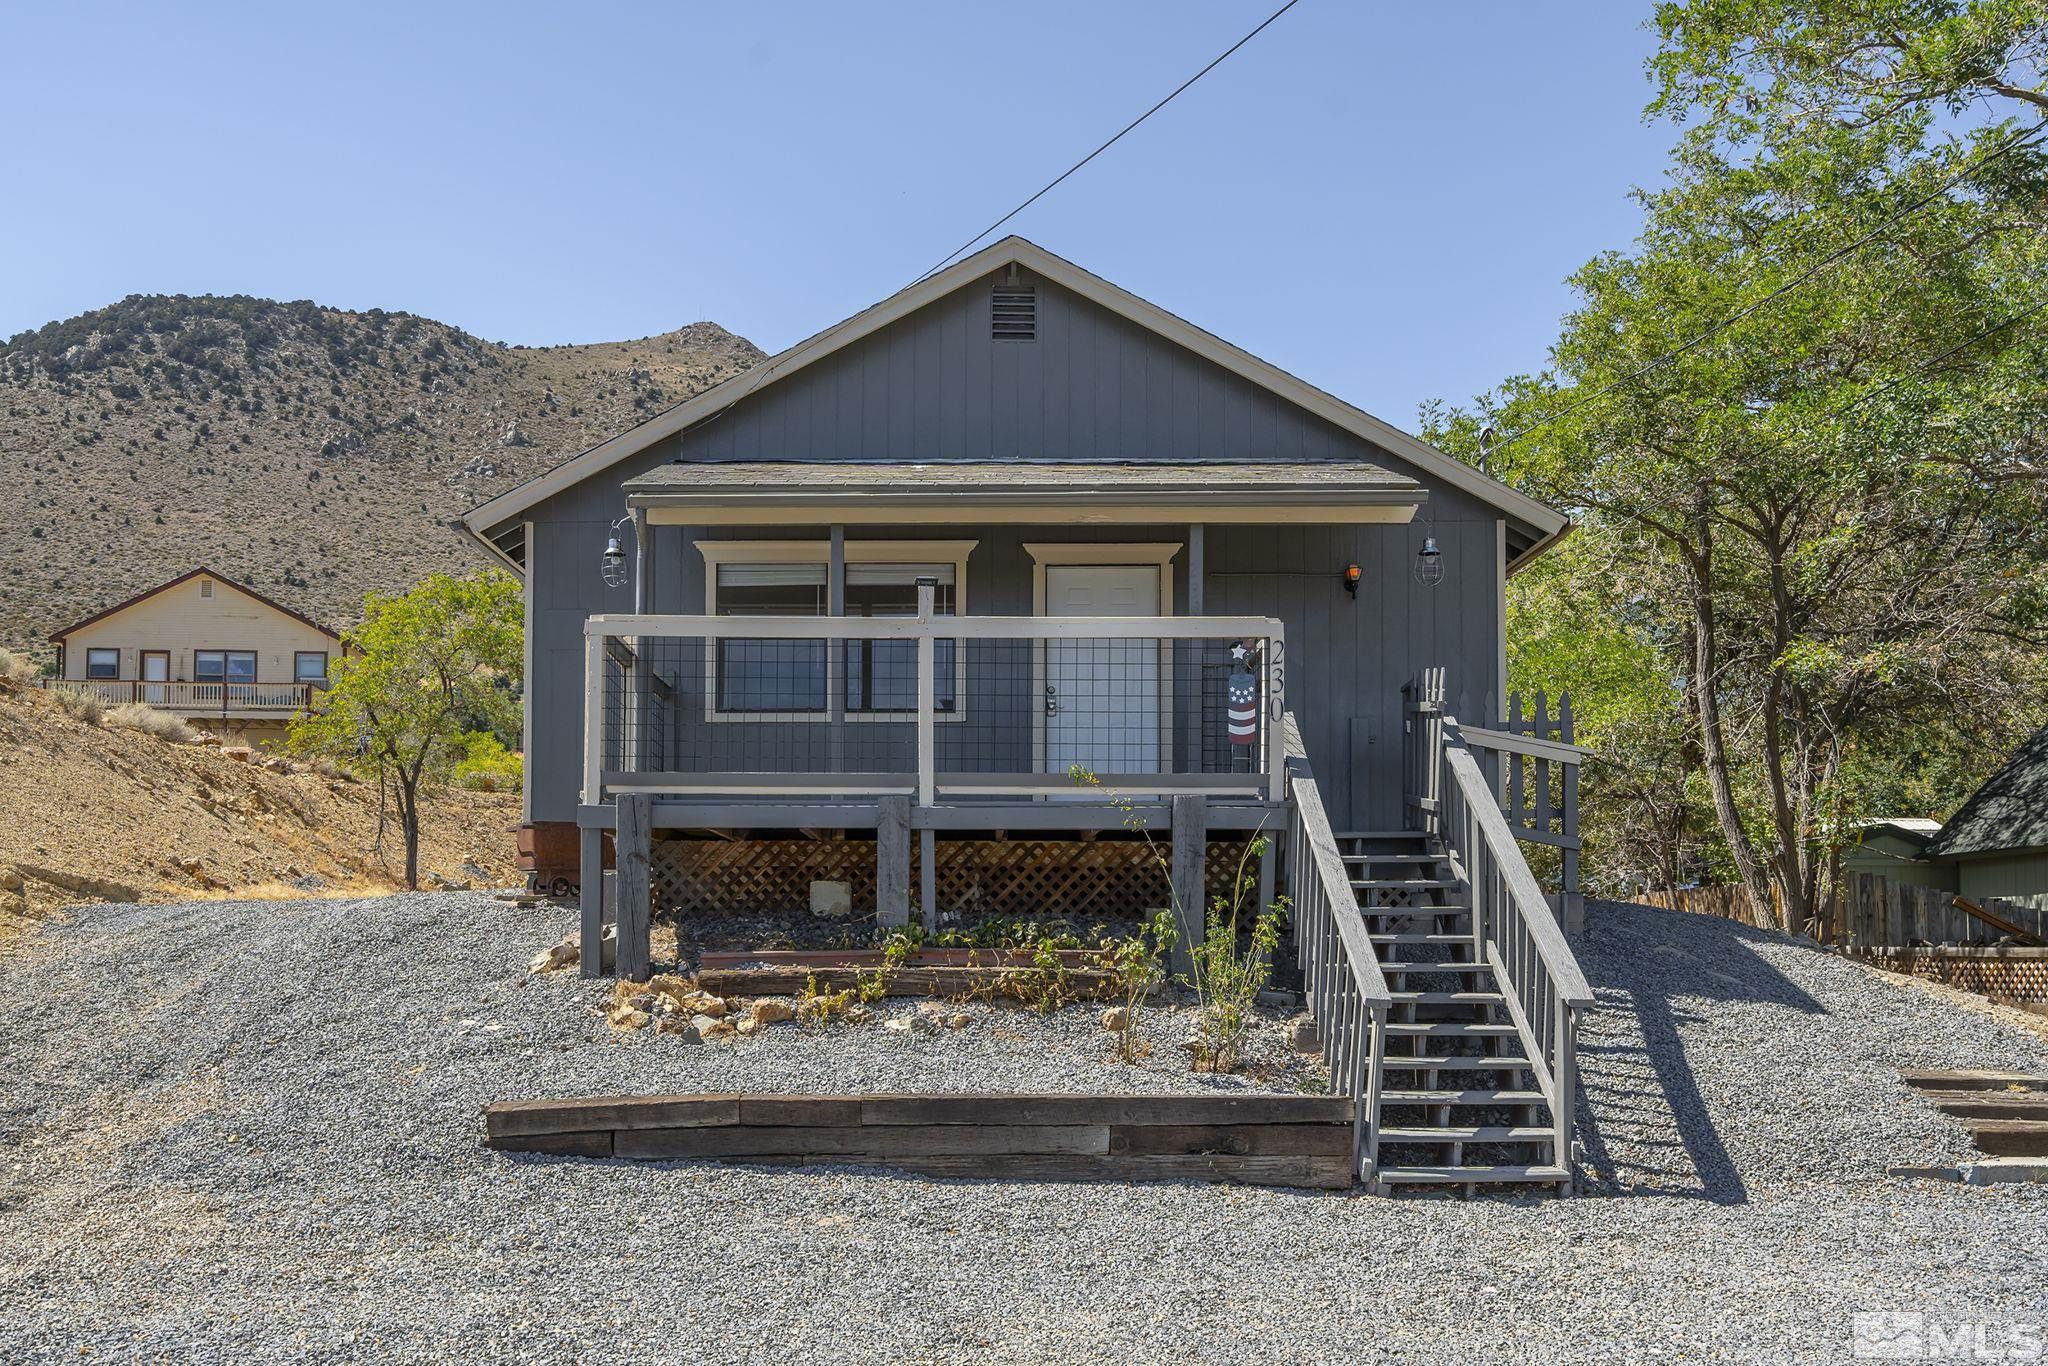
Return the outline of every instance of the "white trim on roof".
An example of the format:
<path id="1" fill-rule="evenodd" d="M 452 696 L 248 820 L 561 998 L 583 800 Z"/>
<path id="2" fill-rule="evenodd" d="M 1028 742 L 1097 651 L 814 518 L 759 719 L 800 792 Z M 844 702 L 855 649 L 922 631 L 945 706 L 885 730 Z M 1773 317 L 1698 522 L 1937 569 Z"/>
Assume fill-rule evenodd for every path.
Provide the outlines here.
<path id="1" fill-rule="evenodd" d="M 1538 530 L 1539 542 L 1517 560 L 1524 562 L 1569 528 L 1569 518 L 1396 428 L 1024 239 L 1011 235 L 659 415 L 470 510 L 464 517 L 469 529 L 478 536 L 631 455 L 734 404 L 753 391 L 836 352 L 1002 266 L 1017 264 L 1183 347 L 1356 435 Z"/>

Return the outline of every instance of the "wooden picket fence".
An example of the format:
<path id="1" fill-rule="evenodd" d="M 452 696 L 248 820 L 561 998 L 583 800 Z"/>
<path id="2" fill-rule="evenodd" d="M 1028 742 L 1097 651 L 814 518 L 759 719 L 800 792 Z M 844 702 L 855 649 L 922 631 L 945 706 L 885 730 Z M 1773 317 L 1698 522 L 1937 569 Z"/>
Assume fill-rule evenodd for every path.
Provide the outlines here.
<path id="1" fill-rule="evenodd" d="M 1831 905 L 1824 907 L 1813 936 L 1822 942 L 1857 951 L 1901 948 L 1912 945 L 1984 945 L 2000 942 L 2003 933 L 1956 906 L 1953 892 L 1896 882 L 1866 873 L 1847 874 Z M 1777 929 L 1781 925 L 1782 904 L 1774 904 L 1770 913 L 1759 916 L 1741 886 L 1713 886 L 1644 893 L 1637 899 L 1645 904 L 1715 916 L 1760 928 Z M 2048 940 L 2048 911 L 2015 902 L 1990 900 L 1983 903 L 1984 909 L 2036 936 Z"/>

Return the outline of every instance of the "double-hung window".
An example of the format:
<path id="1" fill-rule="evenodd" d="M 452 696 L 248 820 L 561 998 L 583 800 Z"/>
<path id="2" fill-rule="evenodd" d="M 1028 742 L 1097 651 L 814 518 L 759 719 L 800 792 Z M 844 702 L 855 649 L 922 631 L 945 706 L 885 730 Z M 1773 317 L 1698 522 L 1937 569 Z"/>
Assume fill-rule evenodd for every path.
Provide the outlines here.
<path id="1" fill-rule="evenodd" d="M 737 637 L 717 640 L 708 679 L 715 715 L 820 718 L 831 713 L 833 642 L 823 639 L 752 639 Z M 699 542 L 706 559 L 711 613 L 720 616 L 824 617 L 830 614 L 829 544 L 822 542 Z M 965 562 L 974 542 L 847 542 L 843 609 L 847 619 L 915 617 L 919 578 L 936 581 L 935 615 L 953 615 L 961 609 Z M 901 717 L 917 706 L 916 645 L 915 641 L 848 639 L 838 643 L 840 703 L 849 718 Z M 958 642 L 941 638 L 934 647 L 935 709 L 942 715 L 958 713 L 963 680 Z"/>
<path id="2" fill-rule="evenodd" d="M 120 659 L 119 650 L 115 648 L 89 648 L 86 653 L 86 678 L 93 680 L 114 680 L 120 677 Z"/>
<path id="3" fill-rule="evenodd" d="M 324 690 L 328 682 L 328 653 L 324 651 L 297 651 L 294 656 L 294 681 L 300 684 L 308 684 Z"/>

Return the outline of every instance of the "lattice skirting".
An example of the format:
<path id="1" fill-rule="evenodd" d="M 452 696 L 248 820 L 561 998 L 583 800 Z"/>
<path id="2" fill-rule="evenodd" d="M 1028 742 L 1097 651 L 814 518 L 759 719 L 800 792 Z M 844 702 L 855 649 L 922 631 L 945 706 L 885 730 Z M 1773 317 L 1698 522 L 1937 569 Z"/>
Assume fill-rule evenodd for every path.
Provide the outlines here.
<path id="1" fill-rule="evenodd" d="M 1169 880 L 1152 846 L 1137 840 L 1104 838 L 1093 841 L 949 839 L 942 836 L 937 843 L 936 875 L 938 907 L 943 914 L 990 915 L 1124 916 L 1170 905 Z M 874 911 L 876 874 L 874 842 L 861 839 L 716 840 L 656 838 L 651 851 L 653 900 L 656 915 L 782 915 L 808 912 L 812 881 L 848 882 L 856 916 Z M 1242 841 L 1212 841 L 1206 850 L 1210 897 L 1227 893 L 1246 848 Z M 912 888 L 919 886 L 918 849 L 912 841 Z"/>
<path id="2" fill-rule="evenodd" d="M 1953 987 L 2005 1001 L 2048 1003 L 2048 949 L 2031 948 L 1983 949 L 1952 948 L 1871 949 L 1857 955 L 1877 966 L 1895 972 L 1921 976 Z"/>

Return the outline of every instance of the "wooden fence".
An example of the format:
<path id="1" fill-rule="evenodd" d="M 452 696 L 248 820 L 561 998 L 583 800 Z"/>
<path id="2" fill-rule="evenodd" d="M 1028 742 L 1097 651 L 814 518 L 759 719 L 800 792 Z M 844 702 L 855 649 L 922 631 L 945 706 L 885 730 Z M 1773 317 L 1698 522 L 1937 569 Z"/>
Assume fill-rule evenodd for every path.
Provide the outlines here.
<path id="1" fill-rule="evenodd" d="M 1894 882 L 1869 873 L 1847 873 L 1832 903 L 1822 909 L 1814 937 L 1825 943 L 1856 950 L 1899 948 L 1912 945 L 1981 945 L 1998 943 L 2006 937 L 2000 930 L 1957 907 L 1955 894 L 1939 889 Z M 1769 914 L 1757 915 L 1741 886 L 1714 886 L 1645 893 L 1637 899 L 1649 905 L 1717 916 L 1761 928 L 1778 929 L 1781 923 L 1781 907 L 1775 904 Z M 2048 941 L 2048 911 L 2012 902 L 1993 900 L 1982 903 L 1985 910 L 2035 936 Z"/>

